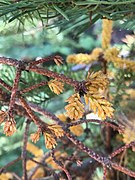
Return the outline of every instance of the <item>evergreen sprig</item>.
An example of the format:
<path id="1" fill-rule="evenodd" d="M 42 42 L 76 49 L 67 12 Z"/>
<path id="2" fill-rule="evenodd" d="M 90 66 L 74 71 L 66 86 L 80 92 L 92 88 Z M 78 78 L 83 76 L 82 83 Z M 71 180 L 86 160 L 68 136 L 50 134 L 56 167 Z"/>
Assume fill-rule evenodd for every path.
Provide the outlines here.
<path id="1" fill-rule="evenodd" d="M 33 23 L 35 18 L 36 19 L 41 20 L 44 25 L 47 26 L 52 27 L 56 26 L 62 28 L 60 29 L 74 28 L 83 25 L 84 28 L 86 28 L 91 24 L 92 24 L 99 19 L 104 18 L 106 18 L 114 20 L 125 20 L 130 18 L 133 19 L 135 12 L 135 0 L 119 0 L 115 1 L 111 0 L 104 1 L 96 0 L 91 1 L 91 0 L 82 1 L 74 0 L 55 0 L 51 1 L 45 0 L 11 0 L 3 0 L 0 4 L 0 16 L 4 22 L 9 23 L 15 20 L 18 20 L 21 24 L 25 25 L 25 21 L 29 21 Z M 129 20 L 128 22 L 128 23 L 130 27 Z M 48 20 L 52 20 L 51 22 Z M 80 30 L 83 31 L 83 29 Z M 133 27 L 133 22 L 132 25 Z"/>

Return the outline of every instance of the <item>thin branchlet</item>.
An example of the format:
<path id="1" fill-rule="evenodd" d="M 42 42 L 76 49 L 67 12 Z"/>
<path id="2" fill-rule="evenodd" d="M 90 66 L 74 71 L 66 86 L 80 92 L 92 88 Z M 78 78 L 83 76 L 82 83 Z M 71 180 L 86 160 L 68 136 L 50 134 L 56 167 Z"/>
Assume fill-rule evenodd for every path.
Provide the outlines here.
<path id="1" fill-rule="evenodd" d="M 68 179 L 68 180 L 72 180 L 72 178 L 68 171 L 64 166 L 63 168 L 63 164 L 59 161 L 56 159 L 54 152 L 54 150 L 52 148 L 51 155 L 54 161 L 60 168 L 61 169 L 64 171 Z"/>
<path id="2" fill-rule="evenodd" d="M 23 176 L 25 180 L 28 180 L 27 171 L 26 167 L 27 161 L 27 149 L 28 135 L 29 128 L 30 122 L 28 118 L 26 121 L 25 131 L 24 132 L 23 140 L 22 155 L 22 162 L 23 172 Z"/>
<path id="3" fill-rule="evenodd" d="M 74 80 L 73 79 L 68 77 L 63 74 L 59 74 L 50 70 L 45 69 L 38 67 L 28 67 L 29 68 L 27 69 L 31 71 L 45 76 L 54 78 L 65 83 L 70 85 L 74 87 L 76 87 L 78 83 L 78 81 Z"/>
<path id="4" fill-rule="evenodd" d="M 15 102 L 16 95 L 17 97 L 17 92 L 19 88 L 18 88 L 21 75 L 22 70 L 21 69 L 19 65 L 18 64 L 15 77 L 13 85 L 11 92 L 11 96 L 9 106 L 8 112 L 10 117 L 14 116 L 13 115 L 13 111 Z"/>
<path id="5" fill-rule="evenodd" d="M 25 99 L 23 97 L 19 97 L 19 100 L 23 108 L 25 109 L 29 116 L 34 122 L 37 126 L 40 126 L 42 123 L 42 121 L 38 118 L 39 117 L 35 115 L 31 108 L 27 103 Z"/>
<path id="6" fill-rule="evenodd" d="M 125 150 L 131 147 L 135 146 L 135 141 L 132 142 L 121 147 L 112 152 L 113 153 L 109 155 L 111 156 L 108 157 L 113 158 Z"/>
<path id="7" fill-rule="evenodd" d="M 48 81 L 43 81 L 37 84 L 35 84 L 31 86 L 20 91 L 20 94 L 28 93 L 28 92 L 40 87 L 47 85 Z"/>
<path id="8" fill-rule="evenodd" d="M 88 122 L 92 123 L 96 123 L 107 126 L 112 128 L 113 130 L 118 131 L 121 133 L 123 133 L 124 130 L 120 127 L 113 124 L 111 122 L 103 121 L 95 119 L 82 119 L 84 120 L 79 120 L 75 122 L 68 123 L 67 126 L 69 127 L 78 125 L 84 123 L 88 123 Z"/>

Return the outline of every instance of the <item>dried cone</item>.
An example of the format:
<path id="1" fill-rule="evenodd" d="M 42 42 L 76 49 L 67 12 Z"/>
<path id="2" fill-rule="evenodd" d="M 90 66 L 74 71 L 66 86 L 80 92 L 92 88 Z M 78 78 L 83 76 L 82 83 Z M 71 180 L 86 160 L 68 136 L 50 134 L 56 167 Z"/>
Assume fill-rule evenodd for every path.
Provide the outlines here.
<path id="1" fill-rule="evenodd" d="M 84 106 L 81 101 L 80 97 L 78 93 L 75 94 L 71 96 L 71 97 L 66 100 L 66 102 L 70 103 L 66 106 L 65 107 L 67 115 L 70 119 L 78 120 L 79 119 L 83 116 L 84 112 Z"/>

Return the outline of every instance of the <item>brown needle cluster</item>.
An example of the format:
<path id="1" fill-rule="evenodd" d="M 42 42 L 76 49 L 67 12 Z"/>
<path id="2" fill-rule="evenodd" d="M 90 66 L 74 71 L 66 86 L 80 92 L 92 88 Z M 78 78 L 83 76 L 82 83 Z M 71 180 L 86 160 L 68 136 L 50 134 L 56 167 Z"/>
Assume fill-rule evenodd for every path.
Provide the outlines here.
<path id="1" fill-rule="evenodd" d="M 54 80 L 50 80 L 48 83 L 48 85 L 51 91 L 58 95 L 63 92 L 64 88 L 64 84 L 62 82 L 58 81 L 55 79 Z"/>
<path id="2" fill-rule="evenodd" d="M 31 133 L 30 139 L 31 137 L 32 142 L 36 143 L 38 140 L 39 142 L 41 130 L 39 129 L 38 131 L 32 134 Z"/>
<path id="3" fill-rule="evenodd" d="M 4 111 L 0 110 L 0 124 L 5 121 L 6 121 L 4 125 L 4 134 L 6 134 L 6 136 L 12 136 L 16 131 L 16 123 L 13 117 L 10 117 L 6 111 Z"/>
<path id="4" fill-rule="evenodd" d="M 12 136 L 16 131 L 16 123 L 14 119 L 13 118 L 9 118 L 5 123 L 4 128 L 4 134 L 6 134 L 6 136 Z"/>
<path id="5" fill-rule="evenodd" d="M 88 64 L 98 60 L 99 56 L 102 54 L 103 50 L 100 48 L 96 48 L 90 53 L 92 54 L 84 54 L 82 53 L 70 55 L 67 57 L 67 61 L 68 63 L 77 64 Z"/>
<path id="6" fill-rule="evenodd" d="M 63 132 L 62 127 L 56 124 L 51 124 L 53 125 L 48 125 L 48 130 L 42 132 L 42 131 L 39 127 L 38 131 L 32 134 L 31 133 L 31 138 L 32 142 L 36 143 L 40 138 L 40 133 L 43 133 L 45 140 L 46 148 L 49 149 L 55 148 L 55 147 L 57 144 L 56 139 L 62 137 L 64 134 L 64 130 Z"/>
<path id="7" fill-rule="evenodd" d="M 63 64 L 62 58 L 59 56 L 55 56 L 54 58 L 54 62 L 59 66 L 62 64 Z"/>
<path id="8" fill-rule="evenodd" d="M 104 91 L 107 87 L 109 83 L 107 76 L 100 71 L 97 72 L 89 74 L 91 73 L 89 73 L 87 77 L 85 85 L 86 89 L 86 93 L 84 93 L 84 97 L 86 105 L 87 104 L 89 104 L 89 108 L 102 119 L 104 120 L 105 119 L 108 117 L 110 117 L 110 119 L 113 115 L 113 111 L 112 104 L 108 101 L 105 98 L 100 91 Z M 75 120 L 80 119 L 83 115 L 85 110 L 84 109 L 84 105 L 81 101 L 81 99 L 79 93 L 75 93 L 77 94 L 74 94 L 69 98 L 66 100 L 69 104 L 65 107 L 67 115 L 70 119 L 74 119 Z"/>
<path id="9" fill-rule="evenodd" d="M 6 111 L 0 110 L 0 125 L 3 121 L 4 123 L 4 120 L 8 117 L 8 113 Z"/>
<path id="10" fill-rule="evenodd" d="M 104 90 L 106 89 L 109 83 L 107 76 L 105 74 L 104 75 L 102 71 L 100 71 L 96 72 L 88 73 L 87 77 L 86 81 L 87 80 L 86 85 L 87 91 L 90 93 L 94 93 L 92 92 L 96 93 L 99 92 L 99 89 Z"/>
<path id="11" fill-rule="evenodd" d="M 46 148 L 49 149 L 56 148 L 54 147 L 58 144 L 57 143 L 53 135 L 48 133 L 43 132 L 45 133 L 43 133 L 45 140 Z"/>
<path id="12" fill-rule="evenodd" d="M 100 90 L 104 91 L 107 87 L 109 82 L 108 81 L 107 76 L 100 71 L 94 73 L 88 74 L 87 79 L 86 85 L 87 89 L 87 94 L 84 95 L 85 100 L 86 104 L 89 104 L 89 108 L 92 109 L 95 114 L 98 114 L 99 117 L 104 120 L 106 117 L 110 117 L 110 119 L 113 115 L 113 111 L 112 104 L 108 101 L 105 98 L 100 92 Z"/>
<path id="13" fill-rule="evenodd" d="M 65 105 L 65 107 L 67 115 L 70 119 L 75 120 L 79 119 L 83 116 L 84 112 L 84 106 L 82 102 L 81 101 L 80 95 L 77 93 L 75 94 L 74 94 L 65 101 L 69 103 L 66 107 Z"/>

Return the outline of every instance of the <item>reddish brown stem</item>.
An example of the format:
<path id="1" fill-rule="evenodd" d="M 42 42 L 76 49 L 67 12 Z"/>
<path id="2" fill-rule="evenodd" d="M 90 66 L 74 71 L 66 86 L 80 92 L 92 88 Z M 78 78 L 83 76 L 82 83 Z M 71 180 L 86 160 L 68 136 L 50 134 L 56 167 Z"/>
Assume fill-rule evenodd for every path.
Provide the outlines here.
<path id="1" fill-rule="evenodd" d="M 15 66 L 15 67 L 19 65 L 20 63 L 21 62 L 15 59 L 10 58 L 0 57 L 0 63 L 9 65 L 10 66 Z"/>
<path id="2" fill-rule="evenodd" d="M 66 133 L 66 136 L 75 144 L 81 149 L 85 152 L 88 153 L 89 153 L 90 157 L 94 158 L 96 160 L 101 163 L 104 163 L 105 160 L 107 163 L 106 158 L 107 157 L 103 157 L 97 154 L 92 150 L 84 146 L 83 143 L 80 143 L 82 142 L 76 139 L 75 138 L 74 136 L 69 133 Z M 66 124 L 65 124 L 58 119 L 60 118 L 58 118 L 54 115 L 49 112 L 46 111 L 39 107 L 40 106 L 30 104 L 30 107 L 34 109 L 32 110 L 34 110 L 44 115 L 49 117 L 61 125 L 64 129 L 64 130 L 67 129 L 66 126 Z"/>
<path id="3" fill-rule="evenodd" d="M 89 148 L 84 145 L 81 141 L 77 140 L 74 136 L 69 133 L 66 133 L 66 135 L 68 138 L 69 139 L 78 147 L 83 151 L 89 155 L 89 156 L 105 166 L 110 167 L 110 162 L 109 158 L 102 156 L 98 154 Z"/>
<path id="4" fill-rule="evenodd" d="M 71 134 L 67 133 L 66 132 L 66 136 L 78 147 L 85 152 L 91 157 L 103 165 L 103 167 L 110 168 L 112 167 L 113 168 L 126 174 L 132 177 L 135 177 L 135 172 L 132 171 L 119 165 L 116 163 L 111 162 L 109 158 L 101 156 L 96 153 L 92 150 L 85 146 L 83 144 L 81 141 L 75 139 Z"/>
<path id="5" fill-rule="evenodd" d="M 72 178 L 67 169 L 64 168 L 61 162 L 57 160 L 54 154 L 54 153 L 53 149 L 51 155 L 54 161 L 65 173 L 68 179 L 68 180 L 72 180 Z"/>
<path id="6" fill-rule="evenodd" d="M 50 113 L 35 105 L 29 104 L 26 101 L 23 97 L 19 97 L 19 93 L 18 89 L 19 79 L 21 75 L 21 69 L 28 70 L 32 71 L 39 74 L 53 78 L 68 84 L 72 86 L 76 89 L 78 86 L 79 82 L 62 74 L 59 74 L 55 72 L 41 68 L 33 66 L 32 67 L 32 63 L 26 63 L 26 65 L 31 65 L 26 67 L 25 66 L 25 62 L 18 61 L 13 59 L 7 58 L 2 57 L 1 59 L 0 57 L 0 63 L 6 64 L 12 66 L 18 67 L 19 66 L 13 86 L 13 88 L 8 85 L 2 80 L 0 80 L 0 84 L 9 91 L 12 91 L 10 104 L 9 109 L 9 111 L 11 111 L 15 102 L 15 98 L 17 94 L 17 90 L 18 92 L 18 97 L 20 101 L 20 102 L 30 117 L 34 122 L 35 124 L 39 126 L 44 126 L 46 129 L 46 123 L 42 122 L 34 113 L 32 109 L 37 112 L 39 112 L 44 115 L 49 117 L 55 121 L 56 123 L 61 125 L 68 139 L 72 141 L 76 146 L 86 153 L 92 158 L 103 165 L 104 171 L 104 177 L 106 177 L 106 169 L 111 167 L 126 174 L 130 176 L 135 177 L 135 172 L 129 170 L 117 164 L 112 162 L 111 159 L 124 150 L 135 145 L 135 142 L 133 142 L 120 148 L 112 153 L 109 157 L 105 157 L 101 155 L 98 154 L 86 146 L 68 131 L 68 127 L 76 125 L 86 122 L 93 122 L 101 124 L 103 124 L 108 127 L 110 127 L 122 133 L 123 129 L 105 121 L 101 121 L 93 119 L 91 120 L 81 120 L 74 123 L 65 124 L 58 119 L 55 115 Z M 29 92 L 29 91 L 34 89 L 43 85 L 42 82 L 40 83 L 32 86 L 23 90 L 22 89 L 22 93 Z M 13 164 L 18 161 L 18 159 L 14 161 L 9 163 L 4 167 L 7 167 Z M 33 65 L 35 65 L 34 63 L 38 64 L 47 60 L 46 58 L 43 60 L 39 60 L 38 62 L 34 62 Z M 64 168 L 65 173 L 66 173 L 68 178 L 70 179 L 70 176 L 67 170 Z M 106 70 L 103 72 L 106 73 Z M 109 143 L 108 144 L 110 147 Z"/>
<path id="7" fill-rule="evenodd" d="M 26 122 L 25 133 L 24 131 L 23 141 L 22 156 L 22 164 L 23 172 L 23 176 L 25 180 L 28 180 L 27 173 L 26 165 L 27 159 L 27 148 L 28 134 L 30 122 L 28 119 Z"/>
<path id="8" fill-rule="evenodd" d="M 78 85 L 78 81 L 74 80 L 73 79 L 66 76 L 62 74 L 59 74 L 55 72 L 45 69 L 37 67 L 30 67 L 27 69 L 31 71 L 45 76 L 54 78 L 60 81 L 64 81 L 63 82 L 68 84 L 74 87 L 76 87 Z"/>
<path id="9" fill-rule="evenodd" d="M 14 164 L 22 159 L 23 158 L 19 157 L 14 160 L 10 162 L 6 165 L 0 169 L 0 174 L 6 169 Z"/>
<path id="10" fill-rule="evenodd" d="M 113 152 L 110 156 L 110 158 L 112 158 L 119 154 L 125 150 L 133 146 L 135 146 L 135 141 L 134 141 L 130 143 L 125 145 L 126 146 L 123 146 Z"/>
<path id="11" fill-rule="evenodd" d="M 15 98 L 17 94 L 19 83 L 19 82 L 21 75 L 21 71 L 20 67 L 18 67 L 16 73 L 15 79 L 14 80 L 13 87 L 11 91 L 12 91 L 9 105 L 9 110 L 8 111 L 10 116 L 12 117 L 13 115 L 12 114 L 15 102 Z"/>
<path id="12" fill-rule="evenodd" d="M 24 89 L 19 92 L 22 94 L 23 94 L 33 90 L 42 86 L 47 85 L 48 82 L 47 81 L 43 81 L 39 83 Z"/>
<path id="13" fill-rule="evenodd" d="M 31 118 L 37 126 L 39 126 L 43 123 L 34 113 L 26 101 L 23 97 L 19 97 L 20 102 L 23 107 L 26 111 L 28 114 L 30 118 L 31 116 Z"/>
<path id="14" fill-rule="evenodd" d="M 63 59 L 59 56 L 58 55 L 54 56 L 49 56 L 45 58 L 40 59 L 35 61 L 30 62 L 30 66 L 34 66 L 39 64 L 47 62 L 54 59 L 55 58 L 60 58 L 61 60 Z"/>
<path id="15" fill-rule="evenodd" d="M 28 159 L 31 160 L 36 163 L 38 164 L 33 168 L 33 169 L 32 173 L 29 175 L 29 179 L 33 178 L 32 177 L 40 166 L 44 166 L 45 168 L 49 168 L 50 167 L 45 167 L 45 161 L 47 158 L 51 156 L 51 152 L 49 151 L 50 152 L 46 152 L 41 159 L 40 162 L 37 162 L 37 161 L 30 158 Z"/>
<path id="16" fill-rule="evenodd" d="M 13 90 L 12 89 L 12 87 L 7 84 L 1 79 L 0 78 L 0 83 L 3 87 L 9 91 Z"/>
<path id="17" fill-rule="evenodd" d="M 116 163 L 111 162 L 113 163 L 111 163 L 112 168 L 113 168 L 128 175 L 135 178 L 135 172 L 132 171 L 126 168 L 121 166 Z"/>
<path id="18" fill-rule="evenodd" d="M 122 130 L 119 126 L 118 128 L 117 126 L 112 124 L 108 122 L 95 119 L 82 119 L 84 120 L 79 120 L 75 122 L 69 123 L 66 125 L 70 127 L 70 126 L 74 126 L 84 123 L 89 123 L 87 122 L 102 124 L 106 126 L 111 127 L 113 130 L 118 131 L 121 133 L 123 133 L 123 128 Z"/>
<path id="19" fill-rule="evenodd" d="M 63 127 L 65 127 L 65 124 L 61 121 L 60 120 L 60 119 L 53 114 L 43 109 L 37 105 L 30 103 L 29 104 L 30 108 L 31 106 L 31 110 L 32 108 L 34 112 L 35 111 L 45 116 L 50 118 L 55 121 L 55 122 Z"/>
<path id="20" fill-rule="evenodd" d="M 16 173 L 12 173 L 13 177 L 17 180 L 21 180 L 23 179 L 19 177 Z"/>
<path id="21" fill-rule="evenodd" d="M 104 165 L 103 168 L 103 180 L 107 180 L 107 169 Z"/>

